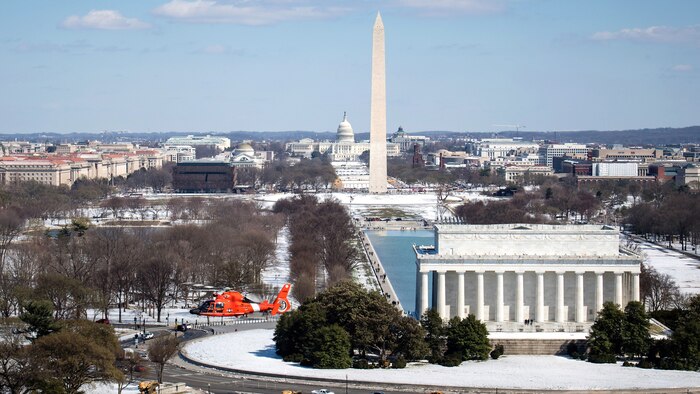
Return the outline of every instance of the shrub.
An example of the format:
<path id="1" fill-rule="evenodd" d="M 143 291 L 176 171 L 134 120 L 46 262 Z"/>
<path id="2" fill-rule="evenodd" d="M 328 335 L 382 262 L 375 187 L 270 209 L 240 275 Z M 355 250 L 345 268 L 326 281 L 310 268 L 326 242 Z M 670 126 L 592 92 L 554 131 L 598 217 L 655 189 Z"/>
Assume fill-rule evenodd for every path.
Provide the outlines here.
<path id="1" fill-rule="evenodd" d="M 496 359 L 497 359 L 502 355 L 504 354 L 504 346 L 500 344 L 497 344 L 494 349 L 490 353 L 491 358 L 495 360 Z"/>
<path id="2" fill-rule="evenodd" d="M 461 354 L 457 353 L 447 353 L 440 361 L 439 359 L 439 364 L 443 366 L 449 367 L 458 366 L 462 363 L 462 358 Z"/>
<path id="3" fill-rule="evenodd" d="M 579 359 L 584 361 L 587 360 L 588 357 L 586 353 L 584 352 L 579 355 Z"/>
<path id="4" fill-rule="evenodd" d="M 353 361 L 353 363 L 352 367 L 355 369 L 370 369 L 370 365 L 369 362 L 365 359 L 357 359 Z"/>
<path id="5" fill-rule="evenodd" d="M 616 363 L 616 358 L 614 355 L 610 354 L 601 354 L 597 355 L 593 354 L 589 354 L 588 361 L 594 363 Z"/>
<path id="6" fill-rule="evenodd" d="M 578 359 L 580 358 L 580 354 L 576 351 L 573 351 L 575 352 L 569 354 L 572 359 Z"/>
<path id="7" fill-rule="evenodd" d="M 653 365 L 649 360 L 645 359 L 642 359 L 637 365 L 637 367 L 645 369 L 650 369 L 654 366 Z"/>
<path id="8" fill-rule="evenodd" d="M 401 369 L 405 368 L 407 363 L 404 357 L 400 355 L 394 360 L 392 364 L 392 368 Z"/>
<path id="9" fill-rule="evenodd" d="M 567 354 L 573 358 L 577 358 L 574 354 L 578 355 L 578 347 L 576 343 L 572 341 L 567 344 L 566 350 Z"/>

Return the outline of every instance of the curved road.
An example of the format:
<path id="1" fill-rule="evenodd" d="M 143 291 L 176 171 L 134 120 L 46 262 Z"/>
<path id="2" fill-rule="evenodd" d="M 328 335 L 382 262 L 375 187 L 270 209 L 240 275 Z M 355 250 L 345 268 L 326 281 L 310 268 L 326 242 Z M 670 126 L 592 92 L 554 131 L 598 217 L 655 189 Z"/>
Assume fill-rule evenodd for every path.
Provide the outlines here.
<path id="1" fill-rule="evenodd" d="M 243 393 L 280 394 L 282 390 L 294 390 L 309 393 L 320 388 L 326 388 L 337 394 L 364 394 L 378 392 L 382 392 L 386 394 L 398 394 L 402 391 L 389 391 L 379 388 L 373 390 L 354 388 L 351 381 L 346 385 L 322 385 L 311 383 L 298 379 L 272 379 L 254 375 L 238 374 L 194 366 L 181 359 L 174 359 L 164 366 L 164 381 L 176 383 L 184 383 L 193 388 L 199 389 L 207 393 Z M 264 322 L 262 323 L 229 325 L 212 327 L 219 333 L 237 330 L 245 330 L 265 328 L 273 329 L 276 322 Z M 157 366 L 149 361 L 144 361 L 148 371 L 141 373 L 135 373 L 136 381 L 147 380 L 156 380 L 156 370 Z M 212 334 L 205 329 L 192 329 L 185 332 L 184 341 L 188 341 Z M 165 329 L 154 332 L 158 335 L 164 335 Z M 145 353 L 142 347 L 141 353 Z M 133 345 L 132 339 L 129 344 Z"/>

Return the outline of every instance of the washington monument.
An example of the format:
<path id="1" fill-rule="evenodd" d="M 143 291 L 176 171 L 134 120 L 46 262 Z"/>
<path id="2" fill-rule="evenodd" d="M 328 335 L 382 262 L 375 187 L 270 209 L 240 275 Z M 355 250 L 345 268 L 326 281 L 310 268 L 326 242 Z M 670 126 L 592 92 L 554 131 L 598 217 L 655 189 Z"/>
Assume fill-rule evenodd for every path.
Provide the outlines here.
<path id="1" fill-rule="evenodd" d="M 372 63 L 371 92 L 370 137 L 370 151 L 369 170 L 370 174 L 369 185 L 369 192 L 375 194 L 383 194 L 387 192 L 387 165 L 386 142 L 386 90 L 385 67 L 385 51 L 384 28 L 380 13 L 378 13 L 373 30 Z"/>

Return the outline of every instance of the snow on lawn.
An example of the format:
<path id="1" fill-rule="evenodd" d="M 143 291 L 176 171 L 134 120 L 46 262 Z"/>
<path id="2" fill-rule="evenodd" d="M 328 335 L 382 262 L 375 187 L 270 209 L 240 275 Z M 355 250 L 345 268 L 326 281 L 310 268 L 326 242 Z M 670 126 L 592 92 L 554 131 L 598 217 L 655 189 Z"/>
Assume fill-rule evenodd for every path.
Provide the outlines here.
<path id="1" fill-rule="evenodd" d="M 645 263 L 654 268 L 661 274 L 668 274 L 676 283 L 682 291 L 692 294 L 700 294 L 700 261 L 673 250 L 670 250 L 662 246 L 647 242 L 639 242 L 640 249 L 644 254 L 644 259 Z"/>
<path id="2" fill-rule="evenodd" d="M 378 195 L 374 195 L 363 193 L 335 192 L 337 193 L 322 193 L 314 194 L 322 201 L 327 199 L 334 198 L 347 207 L 353 215 L 360 215 L 373 209 L 396 208 L 410 214 L 430 220 L 436 218 L 436 208 L 437 198 L 435 192 L 415 193 L 402 193 Z M 478 191 L 453 193 L 446 201 L 451 205 L 460 204 L 465 201 L 484 200 L 493 198 L 482 194 Z M 262 195 L 256 195 L 255 200 L 260 202 L 263 207 L 270 208 L 278 199 L 293 197 L 295 194 L 271 193 Z"/>
<path id="3" fill-rule="evenodd" d="M 261 272 L 263 283 L 280 288 L 286 283 L 290 282 L 289 257 L 289 230 L 287 226 L 284 226 L 278 233 L 276 240 L 275 251 L 275 258 L 273 262 Z"/>
<path id="4" fill-rule="evenodd" d="M 93 383 L 85 385 L 81 388 L 85 394 L 94 394 L 117 393 L 118 391 L 116 383 L 107 383 L 101 382 L 99 383 Z M 140 393 L 138 386 L 138 381 L 129 385 L 122 389 L 122 394 Z"/>
<path id="5" fill-rule="evenodd" d="M 182 351 L 191 359 L 218 366 L 258 372 L 273 372 L 282 375 L 346 380 L 372 382 L 443 386 L 466 387 L 532 389 L 562 389 L 583 390 L 606 389 L 640 389 L 686 387 L 700 387 L 700 372 L 654 370 L 606 364 L 596 364 L 555 356 L 504 356 L 499 359 L 482 362 L 465 362 L 461 366 L 452 368 L 426 364 L 411 364 L 405 369 L 345 370 L 319 370 L 301 367 L 294 363 L 286 363 L 276 354 L 272 338 L 273 330 L 248 330 L 210 337 L 188 343 Z"/>
<path id="6" fill-rule="evenodd" d="M 203 324 L 207 322 L 207 318 L 191 314 L 187 308 L 164 308 L 161 313 L 161 323 L 156 322 L 156 318 L 152 317 L 148 314 L 143 312 L 139 309 L 130 309 L 122 310 L 122 318 L 121 323 L 128 324 L 134 324 L 134 318 L 136 318 L 137 324 L 141 324 L 142 318 L 146 317 L 146 326 L 157 325 L 165 326 L 167 324 L 174 326 L 176 318 L 178 323 L 184 321 L 188 323 L 196 323 Z M 117 309 L 109 309 L 108 314 L 108 318 L 112 324 L 119 323 Z M 95 320 L 102 318 L 102 314 L 93 310 L 88 310 L 88 319 Z M 225 321 L 237 319 L 236 318 L 224 318 Z"/>

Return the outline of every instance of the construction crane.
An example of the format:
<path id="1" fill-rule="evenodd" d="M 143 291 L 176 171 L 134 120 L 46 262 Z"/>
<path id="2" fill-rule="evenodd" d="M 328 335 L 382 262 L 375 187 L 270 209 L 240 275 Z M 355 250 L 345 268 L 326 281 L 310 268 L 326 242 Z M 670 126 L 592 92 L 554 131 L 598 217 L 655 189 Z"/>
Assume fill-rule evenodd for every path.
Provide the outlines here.
<path id="1" fill-rule="evenodd" d="M 514 128 L 516 131 L 517 134 L 521 128 L 526 128 L 526 126 L 517 124 L 513 125 L 505 124 L 495 124 L 491 126 L 498 127 L 503 127 Z"/>

